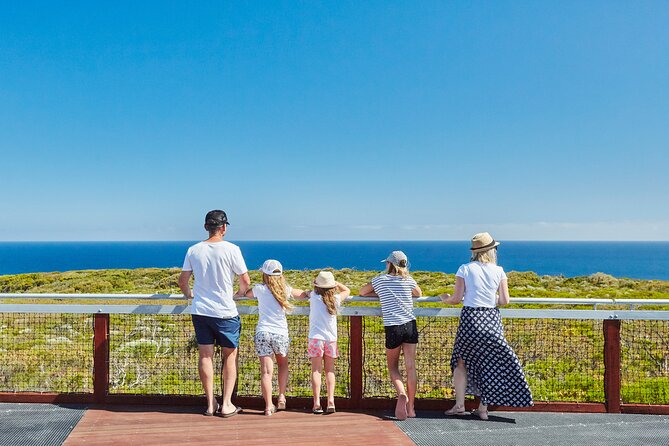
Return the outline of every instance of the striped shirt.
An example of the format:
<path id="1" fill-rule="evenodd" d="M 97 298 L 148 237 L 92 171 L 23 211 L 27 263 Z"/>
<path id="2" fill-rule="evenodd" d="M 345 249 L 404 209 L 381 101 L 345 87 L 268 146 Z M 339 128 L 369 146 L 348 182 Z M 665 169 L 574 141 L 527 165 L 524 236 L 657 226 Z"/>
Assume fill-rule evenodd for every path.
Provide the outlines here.
<path id="1" fill-rule="evenodd" d="M 417 287 L 416 281 L 410 277 L 402 278 L 404 277 L 386 274 L 382 274 L 372 279 L 372 286 L 375 292 L 379 296 L 381 307 L 384 326 L 392 326 L 401 325 L 416 319 L 413 312 L 413 307 L 412 290 Z"/>

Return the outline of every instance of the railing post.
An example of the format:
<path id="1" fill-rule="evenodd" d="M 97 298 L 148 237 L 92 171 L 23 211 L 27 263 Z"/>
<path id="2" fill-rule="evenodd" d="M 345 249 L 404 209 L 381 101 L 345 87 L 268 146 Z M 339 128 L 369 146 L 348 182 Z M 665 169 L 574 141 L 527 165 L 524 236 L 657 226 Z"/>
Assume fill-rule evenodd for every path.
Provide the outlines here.
<path id="1" fill-rule="evenodd" d="M 350 316 L 350 331 L 349 335 L 350 349 L 350 362 L 351 408 L 357 409 L 361 407 L 363 392 L 363 316 Z"/>
<path id="2" fill-rule="evenodd" d="M 606 408 L 608 413 L 621 413 L 621 345 L 620 334 L 621 320 L 603 320 L 604 344 L 604 388 Z"/>
<path id="3" fill-rule="evenodd" d="M 93 377 L 93 393 L 94 401 L 98 404 L 104 404 L 109 391 L 109 324 L 110 318 L 109 314 L 95 314 L 94 321 L 94 354 Z"/>

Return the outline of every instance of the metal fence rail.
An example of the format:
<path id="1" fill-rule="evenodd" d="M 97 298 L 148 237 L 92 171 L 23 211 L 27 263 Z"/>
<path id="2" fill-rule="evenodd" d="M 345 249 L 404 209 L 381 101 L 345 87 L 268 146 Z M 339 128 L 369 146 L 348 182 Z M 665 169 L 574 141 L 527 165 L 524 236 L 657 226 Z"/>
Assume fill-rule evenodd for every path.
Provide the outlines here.
<path id="1" fill-rule="evenodd" d="M 197 351 L 187 305 L 42 304 L 12 302 L 0 304 L 0 401 L 21 401 L 61 399 L 107 402 L 137 401 L 150 402 L 159 396 L 200 401 L 201 390 L 197 370 Z M 618 411 L 669 413 L 669 311 L 610 309 L 613 299 L 598 299 L 596 303 L 583 299 L 577 304 L 601 309 L 502 309 L 506 336 L 522 362 L 538 408 L 543 410 Z M 338 406 L 343 407 L 384 407 L 392 402 L 393 390 L 386 373 L 383 327 L 379 307 L 344 305 L 339 319 L 340 353 L 336 371 Z M 460 312 L 460 308 L 419 306 L 415 309 L 420 335 L 417 363 L 419 380 L 417 408 L 440 407 L 444 399 L 454 399 L 449 363 Z M 297 307 L 289 319 L 291 338 L 289 395 L 295 399 L 308 399 L 311 394 L 310 367 L 306 354 L 306 338 L 308 334 L 308 307 Z M 260 401 L 258 362 L 253 346 L 253 334 L 257 318 L 257 306 L 238 304 L 243 326 L 240 344 L 238 397 Z M 9 295 L 9 299 L 70 299 L 82 300 L 129 299 L 166 300 L 167 295 Z M 633 307 L 667 305 L 669 300 L 634 301 Z M 538 301 L 523 298 L 523 303 L 548 305 L 548 299 Z M 353 302 L 370 302 L 374 299 L 354 298 Z M 436 298 L 420 298 L 417 302 L 434 302 Z M 566 298 L 550 301 L 562 307 Z"/>

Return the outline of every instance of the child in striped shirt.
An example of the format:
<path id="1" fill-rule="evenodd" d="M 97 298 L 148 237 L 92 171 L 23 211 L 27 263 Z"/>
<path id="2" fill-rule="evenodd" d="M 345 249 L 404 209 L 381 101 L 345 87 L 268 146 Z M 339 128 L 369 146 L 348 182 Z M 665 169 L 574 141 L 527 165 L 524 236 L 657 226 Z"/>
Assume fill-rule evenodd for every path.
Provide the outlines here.
<path id="1" fill-rule="evenodd" d="M 414 405 L 417 383 L 417 377 L 415 363 L 418 334 L 415 317 L 413 311 L 413 297 L 421 297 L 422 291 L 414 279 L 409 275 L 407 256 L 401 251 L 393 251 L 386 259 L 381 261 L 386 263 L 386 273 L 377 276 L 360 289 L 360 296 L 378 297 L 380 301 L 386 338 L 386 355 L 390 378 L 398 394 L 395 412 L 396 418 L 400 420 L 416 416 Z M 407 383 L 406 392 L 399 369 L 399 357 L 403 352 L 407 376 Z"/>

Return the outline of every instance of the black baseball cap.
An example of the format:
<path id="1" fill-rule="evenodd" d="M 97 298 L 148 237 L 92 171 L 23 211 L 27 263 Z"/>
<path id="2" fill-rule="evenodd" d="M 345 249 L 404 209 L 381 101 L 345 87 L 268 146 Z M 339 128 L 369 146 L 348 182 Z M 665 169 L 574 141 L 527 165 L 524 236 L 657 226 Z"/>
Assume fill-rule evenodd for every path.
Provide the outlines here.
<path id="1" fill-rule="evenodd" d="M 228 221 L 227 216 L 225 212 L 221 210 L 212 210 L 207 213 L 205 219 L 205 227 L 208 229 L 213 229 L 221 226 L 230 224 Z"/>

